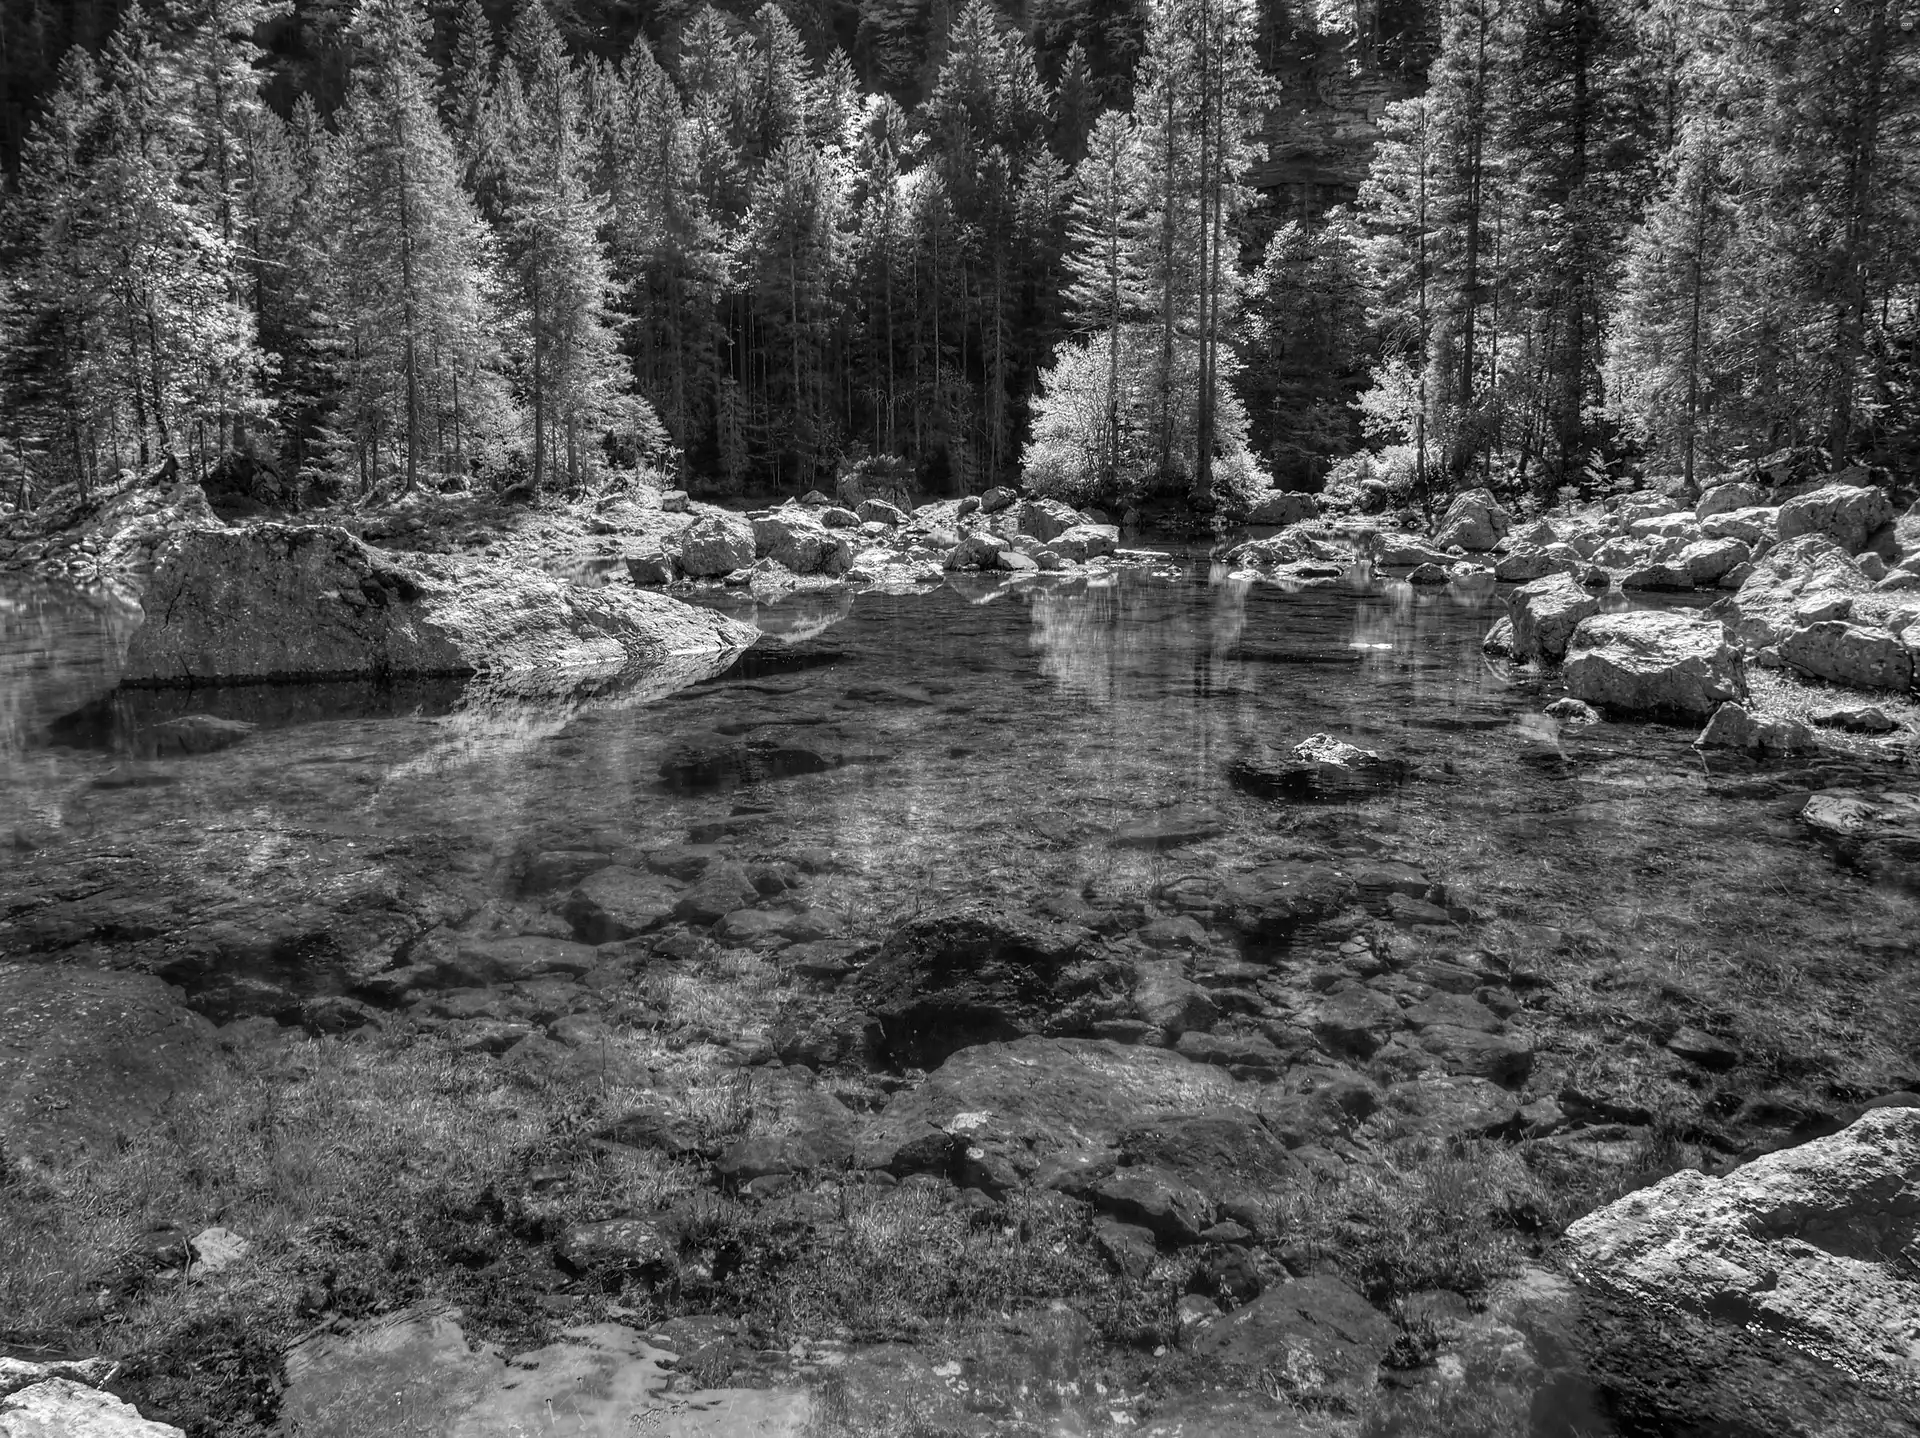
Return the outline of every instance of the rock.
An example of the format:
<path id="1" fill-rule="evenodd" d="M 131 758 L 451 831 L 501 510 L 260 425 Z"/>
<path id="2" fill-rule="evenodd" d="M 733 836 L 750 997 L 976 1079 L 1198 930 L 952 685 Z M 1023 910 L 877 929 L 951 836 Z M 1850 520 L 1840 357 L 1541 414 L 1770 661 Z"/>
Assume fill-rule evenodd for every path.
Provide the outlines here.
<path id="1" fill-rule="evenodd" d="M 690 497 L 686 491 L 674 489 L 661 492 L 660 508 L 663 513 L 686 513 L 690 511 L 691 505 Z"/>
<path id="2" fill-rule="evenodd" d="M 1734 595 L 1717 603 L 1712 611 L 1721 617 L 1741 644 L 1750 649 L 1776 645 L 1796 627 L 1847 616 L 1854 595 L 1868 592 L 1872 586 L 1840 546 L 1823 534 L 1806 534 L 1777 545 L 1756 562 L 1753 571 Z"/>
<path id="3" fill-rule="evenodd" d="M 1668 1051 L 1685 1060 L 1714 1071 L 1723 1071 L 1733 1067 L 1740 1061 L 1740 1052 L 1734 1044 L 1693 1027 L 1682 1027 L 1669 1038 L 1664 1046 Z"/>
<path id="4" fill-rule="evenodd" d="M 734 864 L 716 864 L 709 867 L 697 882 L 675 901 L 673 911 L 675 916 L 692 923 L 714 924 L 733 911 L 753 906 L 760 896 L 744 869 Z"/>
<path id="5" fill-rule="evenodd" d="M 1494 569 L 1498 581 L 1524 583 L 1555 573 L 1576 572 L 1584 567 L 1580 556 L 1571 546 L 1556 543 L 1543 547 L 1514 548 L 1501 557 Z"/>
<path id="6" fill-rule="evenodd" d="M 1778 511 L 1775 507 L 1760 506 L 1717 513 L 1702 520 L 1701 529 L 1708 538 L 1733 538 L 1752 546 L 1772 541 L 1777 537 L 1778 523 Z"/>
<path id="7" fill-rule="evenodd" d="M 1133 1008 L 1138 1017 L 1168 1039 L 1176 1039 L 1190 1031 L 1208 1029 L 1218 1018 L 1218 1009 L 1206 990 L 1183 976 L 1183 964 L 1177 959 L 1137 961 L 1134 966 Z"/>
<path id="8" fill-rule="evenodd" d="M 1434 545 L 1443 551 L 1454 545 L 1473 552 L 1492 551 L 1511 526 L 1511 515 L 1496 502 L 1488 489 L 1478 488 L 1463 492 L 1453 498 L 1443 516 L 1434 537 Z"/>
<path id="9" fill-rule="evenodd" d="M 1512 655 L 1516 661 L 1562 662 L 1574 632 L 1581 622 L 1599 612 L 1599 601 L 1573 578 L 1564 574 L 1557 574 L 1522 585 L 1507 598 L 1513 637 Z"/>
<path id="10" fill-rule="evenodd" d="M 1094 1186 L 1091 1196 L 1096 1207 L 1123 1222 L 1145 1228 L 1165 1244 L 1175 1247 L 1192 1245 L 1213 1222 L 1213 1205 L 1200 1193 L 1171 1173 L 1149 1167 L 1121 1168 Z"/>
<path id="11" fill-rule="evenodd" d="M 1739 653 L 1728 644 L 1719 624 L 1672 611 L 1641 611 L 1589 616 L 1575 630 L 1563 671 L 1569 693 L 1598 707 L 1634 711 L 1709 715 L 1720 702 L 1745 698 L 1744 668 Z"/>
<path id="12" fill-rule="evenodd" d="M 575 888 L 560 910 L 582 942 L 596 945 L 635 937 L 660 925 L 676 911 L 679 886 L 656 875 L 620 866 L 607 866 L 596 871 Z"/>
<path id="13" fill-rule="evenodd" d="M 1363 1058 L 1370 1057 L 1386 1043 L 1403 1022 L 1400 1008 L 1393 1000 L 1371 989 L 1357 985 L 1322 1000 L 1308 1016 L 1309 1025 L 1315 1037 L 1332 1053 Z"/>
<path id="14" fill-rule="evenodd" d="M 931 1068 L 969 1045 L 1071 1028 L 1076 1021 L 1068 1002 L 1084 989 L 1120 989 L 1122 976 L 1088 964 L 1095 952 L 1090 931 L 1041 918 L 1000 901 L 960 903 L 908 921 L 895 930 L 860 975 L 860 989 L 883 1031 L 886 1052 L 898 1065 Z"/>
<path id="15" fill-rule="evenodd" d="M 1791 718 L 1760 720 L 1741 704 L 1730 701 L 1717 709 L 1694 742 L 1696 748 L 1724 747 L 1779 754 L 1804 753 L 1815 747 L 1813 736 L 1807 726 Z"/>
<path id="16" fill-rule="evenodd" d="M 1798 815 L 1800 822 L 1833 847 L 1839 859 L 1873 877 L 1920 890 L 1920 797 L 1909 793 L 1887 792 L 1871 794 L 1836 788 L 1810 796 Z"/>
<path id="17" fill-rule="evenodd" d="M 142 1418 L 137 1409 L 110 1394 L 59 1376 L 30 1385 L 0 1399 L 0 1438 L 185 1438 L 184 1429 Z"/>
<path id="18" fill-rule="evenodd" d="M 1543 712 L 1549 717 L 1569 726 L 1584 726 L 1603 722 L 1600 713 L 1585 701 L 1569 697 L 1554 701 L 1546 706 Z"/>
<path id="19" fill-rule="evenodd" d="M 835 505 L 830 505 L 820 511 L 819 518 L 821 524 L 830 529 L 859 529 L 863 522 L 857 513 L 852 510 Z"/>
<path id="20" fill-rule="evenodd" d="M 1016 573 L 1027 572 L 1038 572 L 1040 565 L 1036 559 L 1024 553 L 1011 549 L 1001 551 L 998 557 L 998 567 L 1003 570 Z"/>
<path id="21" fill-rule="evenodd" d="M 655 587 L 672 583 L 675 577 L 674 560 L 664 547 L 657 544 L 626 557 L 626 563 L 630 579 L 637 585 Z"/>
<path id="22" fill-rule="evenodd" d="M 1267 526 L 1284 526 L 1300 522 L 1317 520 L 1321 515 L 1317 499 L 1311 494 L 1274 490 L 1256 496 L 1250 506 L 1247 518 L 1248 525 Z"/>
<path id="23" fill-rule="evenodd" d="M 1420 1078 L 1392 1084 L 1386 1092 L 1383 1110 L 1395 1129 L 1408 1138 L 1435 1139 L 1488 1136 L 1504 1132 L 1513 1125 L 1522 1107 L 1519 1098 L 1482 1075 Z"/>
<path id="24" fill-rule="evenodd" d="M 1120 1130 L 1117 1141 L 1121 1164 L 1118 1175 L 1147 1171 L 1169 1176 L 1203 1198 L 1206 1205 L 1243 1220 L 1242 1227 L 1265 1234 L 1272 1232 L 1274 1211 L 1291 1191 L 1310 1182 L 1301 1163 L 1291 1155 L 1288 1144 L 1309 1136 L 1319 1137 L 1332 1123 L 1324 1107 L 1315 1112 L 1310 1099 L 1299 1123 L 1271 1122 L 1265 1115 L 1243 1108 L 1226 1106 L 1155 1115 Z"/>
<path id="25" fill-rule="evenodd" d="M 1514 629 L 1510 618 L 1502 617 L 1496 621 L 1483 638 L 1481 647 L 1484 653 L 1497 657 L 1511 657 L 1514 639 Z"/>
<path id="26" fill-rule="evenodd" d="M 211 1068 L 214 1055 L 213 1025 L 188 1010 L 159 978 L 133 972 L 97 970 L 73 965 L 0 963 L 0 1129 L 9 1155 L 66 1161 L 88 1151 L 103 1151 L 137 1135 L 160 1118 L 169 1105 L 197 1093 Z"/>
<path id="27" fill-rule="evenodd" d="M 1662 562 L 1642 565 L 1621 576 L 1620 587 L 1624 590 L 1685 592 L 1694 588 L 1694 581 L 1688 568 L 1683 564 Z"/>
<path id="28" fill-rule="evenodd" d="M 226 1228 L 216 1226 L 208 1228 L 193 1236 L 190 1242 L 192 1260 L 188 1272 L 190 1277 L 200 1277 L 220 1272 L 243 1258 L 251 1247 L 250 1241 Z"/>
<path id="29" fill-rule="evenodd" d="M 1067 504 L 1053 499 L 1025 500 L 1011 514 L 1019 533 L 1030 536 L 1044 543 L 1050 541 L 1082 524 L 1081 516 Z"/>
<path id="30" fill-rule="evenodd" d="M 995 487 L 989 489 L 980 496 L 979 509 L 984 514 L 993 514 L 1010 507 L 1017 502 L 1019 497 L 1016 491 L 1005 487 Z"/>
<path id="31" fill-rule="evenodd" d="M 1078 563 L 1114 553 L 1118 546 L 1118 529 L 1112 525 L 1082 523 L 1061 533 L 1048 542 L 1048 546 L 1059 558 Z"/>
<path id="32" fill-rule="evenodd" d="M 1255 1037 L 1189 1031 L 1181 1035 L 1175 1046 L 1176 1052 L 1197 1063 L 1212 1064 L 1225 1068 L 1237 1078 L 1271 1078 L 1284 1073 L 1289 1066 L 1291 1055 L 1266 1040 Z"/>
<path id="33" fill-rule="evenodd" d="M 1000 556 L 1005 545 L 998 537 L 984 533 L 976 533 L 962 537 L 944 559 L 943 568 L 949 572 L 976 569 L 999 569 Z"/>
<path id="34" fill-rule="evenodd" d="M 555 1247 L 556 1258 L 574 1272 L 660 1268 L 670 1267 L 677 1255 L 677 1238 L 658 1218 L 627 1217 L 571 1225 L 564 1231 Z"/>
<path id="35" fill-rule="evenodd" d="M 1269 1373 L 1297 1402 L 1352 1408 L 1364 1403 L 1377 1384 L 1377 1370 L 1399 1333 L 1392 1323 L 1337 1277 L 1315 1276 L 1273 1288 L 1246 1305 L 1196 1328 L 1188 1341 L 1192 1352 L 1207 1359 Z"/>
<path id="36" fill-rule="evenodd" d="M 757 556 L 755 532 L 752 522 L 745 516 L 706 507 L 700 517 L 679 533 L 675 541 L 675 558 L 679 569 L 691 578 L 716 578 L 750 567 Z"/>
<path id="37" fill-rule="evenodd" d="M 1835 619 L 1808 625 L 1792 632 L 1778 643 L 1779 656 L 1797 670 L 1831 682 L 1857 687 L 1906 691 L 1913 687 L 1915 676 L 1914 650 L 1884 630 L 1867 628 Z"/>
<path id="38" fill-rule="evenodd" d="M 1737 567 L 1751 560 L 1751 547 L 1740 539 L 1729 537 L 1703 539 L 1688 544 L 1669 562 L 1688 571 L 1693 587 L 1707 587 L 1717 584 Z"/>
<path id="39" fill-rule="evenodd" d="M 886 501 L 878 499 L 866 499 L 859 504 L 856 511 L 857 518 L 863 523 L 878 522 L 894 528 L 906 524 L 910 517 L 908 513 Z"/>
<path id="40" fill-rule="evenodd" d="M 141 758 L 156 758 L 203 755 L 222 751 L 242 742 L 256 732 L 257 726 L 251 723 L 204 714 L 189 714 L 141 728 L 133 737 L 132 751 Z"/>
<path id="41" fill-rule="evenodd" d="M 1436 563 L 1424 563 L 1415 567 L 1407 576 L 1407 582 L 1417 586 L 1439 586 L 1451 582 L 1451 575 L 1448 569 Z"/>
<path id="42" fill-rule="evenodd" d="M 1228 779 L 1233 786 L 1256 796 L 1304 802 L 1349 800 L 1388 790 L 1407 780 L 1408 764 L 1320 732 L 1306 738 L 1281 757 L 1266 749 L 1237 759 L 1229 766 Z"/>
<path id="43" fill-rule="evenodd" d="M 410 556 L 407 568 L 334 526 L 261 525 L 232 531 L 189 530 L 157 566 L 144 599 L 146 620 L 131 640 L 123 683 L 140 686 L 256 680 L 488 674 L 504 685 L 541 692 L 569 689 L 583 678 L 614 674 L 637 665 L 715 664 L 750 645 L 755 631 L 723 616 L 633 588 L 576 586 L 489 559 Z"/>
<path id="44" fill-rule="evenodd" d="M 1385 534 L 1377 537 L 1372 550 L 1372 560 L 1376 567 L 1385 568 L 1413 567 L 1431 564 L 1444 568 L 1452 559 L 1443 548 L 1434 546 L 1416 537 L 1403 534 Z"/>
<path id="45" fill-rule="evenodd" d="M 1912 1433 L 1920 1406 L 1920 1372 L 1913 1357 L 1920 1340 L 1920 1317 L 1911 1269 L 1920 1217 L 1920 1108 L 1871 1110 L 1843 1132 L 1757 1159 L 1718 1179 L 1686 1170 L 1579 1219 L 1565 1233 L 1569 1268 L 1585 1299 L 1589 1364 L 1620 1418 L 1635 1429 L 1783 1436 Z"/>
<path id="46" fill-rule="evenodd" d="M 1155 850 L 1167 850 L 1217 837 L 1225 830 L 1225 823 L 1214 810 L 1182 807 L 1163 811 L 1118 825 L 1107 839 L 1112 847 Z"/>
<path id="47" fill-rule="evenodd" d="M 1809 717 L 1815 726 L 1837 728 L 1850 732 L 1870 734 L 1883 734 L 1892 732 L 1900 726 L 1880 707 L 1869 705 L 1842 705 L 1814 711 Z"/>
<path id="48" fill-rule="evenodd" d="M 864 1128 L 858 1141 L 856 1163 L 900 1173 L 945 1172 L 957 1157 L 978 1170 L 996 1170 L 1020 1180 L 1037 1180 L 1044 1165 L 1054 1164 L 1053 1174 L 1081 1175 L 1064 1181 L 1087 1188 L 1109 1172 L 1122 1133 L 1167 1115 L 1233 1104 L 1239 1085 L 1222 1069 L 1197 1065 L 1168 1050 L 1099 1040 L 1030 1037 L 960 1049 L 916 1087 L 896 1094 L 879 1117 Z"/>
<path id="49" fill-rule="evenodd" d="M 1449 1023 L 1438 1023 L 1421 1026 L 1417 1040 L 1418 1047 L 1437 1058 L 1448 1074 L 1482 1077 L 1504 1085 L 1517 1085 L 1532 1071 L 1534 1052 L 1531 1042 L 1518 1036 L 1488 1032 L 1479 1028 Z"/>
<path id="50" fill-rule="evenodd" d="M 755 558 L 771 559 L 796 575 L 837 577 L 844 574 L 853 562 L 853 549 L 846 538 L 804 509 L 788 505 L 767 515 L 755 515 L 751 521 Z"/>
<path id="51" fill-rule="evenodd" d="M 1140 1225 L 1123 1223 L 1111 1218 L 1101 1218 L 1094 1222 L 1092 1236 L 1094 1245 L 1117 1272 L 1136 1282 L 1144 1280 L 1157 1257 L 1157 1245 L 1152 1231 Z"/>
<path id="52" fill-rule="evenodd" d="M 1763 505 L 1767 496 L 1757 485 L 1738 482 L 1715 484 L 1703 490 L 1694 510 L 1696 519 L 1703 521 L 1712 516 Z"/>
<path id="53" fill-rule="evenodd" d="M 1329 917 L 1353 900 L 1357 891 L 1352 877 L 1328 864 L 1313 861 L 1281 860 L 1227 878 L 1221 889 L 1221 901 L 1225 914 L 1237 928 L 1257 939 L 1281 939 L 1302 923 Z"/>
<path id="54" fill-rule="evenodd" d="M 1885 493 L 1879 487 L 1832 483 L 1785 501 L 1778 509 L 1777 534 L 1783 542 L 1811 532 L 1828 536 L 1850 556 L 1866 550 L 1870 538 L 1894 520 L 1895 512 Z"/>

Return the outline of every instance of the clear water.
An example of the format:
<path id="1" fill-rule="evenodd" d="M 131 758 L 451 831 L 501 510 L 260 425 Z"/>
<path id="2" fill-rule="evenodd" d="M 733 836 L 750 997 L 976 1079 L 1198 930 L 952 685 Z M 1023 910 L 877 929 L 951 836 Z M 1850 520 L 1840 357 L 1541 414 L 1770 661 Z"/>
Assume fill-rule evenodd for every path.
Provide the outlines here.
<path id="1" fill-rule="evenodd" d="M 1667 974 L 1709 1002 L 1777 1004 L 1840 1091 L 1876 1091 L 1920 1071 L 1912 967 L 1920 898 L 1849 872 L 1794 821 L 1809 789 L 1900 778 L 1833 760 L 1780 768 L 1700 758 L 1688 729 L 1626 722 L 1563 731 L 1541 712 L 1555 694 L 1486 659 L 1478 646 L 1501 601 L 1493 588 L 1421 590 L 1356 574 L 1335 588 L 1294 593 L 1232 581 L 1202 553 L 1174 551 L 1155 572 L 1004 587 L 981 579 L 915 595 L 813 594 L 755 609 L 765 637 L 722 676 L 667 695 L 612 690 L 542 707 L 470 703 L 456 685 L 259 687 L 187 693 L 112 693 L 113 668 L 134 617 L 105 599 L 38 587 L 4 594 L 0 714 L 0 953 L 155 966 L 185 974 L 269 962 L 284 982 L 325 988 L 331 966 L 362 963 L 432 918 L 467 918 L 491 904 L 506 925 L 555 922 L 517 888 L 529 856 L 543 851 L 643 849 L 686 842 L 692 827 L 747 814 L 723 845 L 760 858 L 828 849 L 837 861 L 809 893 L 864 934 L 947 896 L 1145 895 L 1158 880 L 1303 849 L 1399 858 L 1423 867 L 1472 918 L 1453 940 L 1551 962 L 1550 925 L 1573 937 L 1585 957 Z M 1301 805 L 1244 795 L 1225 776 L 1235 758 L 1325 731 L 1411 764 L 1406 785 L 1355 803 Z M 723 742 L 771 736 L 828 754 L 840 767 L 742 786 L 681 793 L 661 784 L 662 759 L 721 728 Z M 238 746 L 206 756 L 142 757 L 145 727 L 186 711 L 248 719 L 260 727 Z M 1212 819 L 1219 832 L 1166 850 L 1115 847 L 1112 831 L 1170 808 Z"/>

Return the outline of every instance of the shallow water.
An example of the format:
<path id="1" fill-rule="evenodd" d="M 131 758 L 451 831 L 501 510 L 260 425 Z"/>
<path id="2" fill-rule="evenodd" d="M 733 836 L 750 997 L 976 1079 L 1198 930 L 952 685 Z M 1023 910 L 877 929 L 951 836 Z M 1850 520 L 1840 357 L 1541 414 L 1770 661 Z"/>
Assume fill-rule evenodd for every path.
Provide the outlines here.
<path id="1" fill-rule="evenodd" d="M 539 851 L 644 849 L 687 841 L 691 827 L 724 821 L 756 856 L 828 849 L 838 862 L 811 899 L 846 914 L 856 934 L 948 896 L 1148 892 L 1155 882 L 1293 847 L 1408 859 L 1442 883 L 1466 943 L 1521 943 L 1526 925 L 1550 925 L 1623 953 L 1671 949 L 1676 963 L 1713 938 L 1744 895 L 1793 920 L 1759 945 L 1911 955 L 1920 901 L 1849 873 L 1794 823 L 1807 790 L 1860 780 L 1844 762 L 1712 772 L 1690 745 L 1692 731 L 1637 722 L 1564 730 L 1541 712 L 1552 696 L 1479 651 L 1502 597 L 1489 585 L 1424 590 L 1355 573 L 1337 587 L 1293 593 L 1231 579 L 1202 553 L 1174 551 L 1155 572 L 1009 585 L 976 578 L 917 595 L 800 594 L 775 604 L 716 599 L 760 624 L 764 639 L 722 675 L 666 695 L 618 685 L 543 706 L 485 700 L 445 682 L 113 693 L 110 681 L 131 620 L 122 605 L 43 587 L 6 596 L 0 817 L 15 836 L 14 891 L 0 949 L 114 959 L 130 934 L 157 943 L 215 921 L 251 925 L 267 936 L 350 911 L 373 945 L 385 927 L 368 910 L 461 911 L 510 895 Z M 1240 792 L 1226 778 L 1235 759 L 1326 731 L 1409 764 L 1405 785 L 1355 803 L 1287 803 Z M 729 747 L 770 738 L 810 756 L 788 777 L 669 788 L 661 762 L 690 741 Z M 147 726 L 189 711 L 243 719 L 260 727 L 238 746 L 216 754 L 148 758 Z M 1112 842 L 1155 815 L 1183 831 L 1159 845 Z M 101 925 L 98 913 L 131 908 L 143 917 Z"/>

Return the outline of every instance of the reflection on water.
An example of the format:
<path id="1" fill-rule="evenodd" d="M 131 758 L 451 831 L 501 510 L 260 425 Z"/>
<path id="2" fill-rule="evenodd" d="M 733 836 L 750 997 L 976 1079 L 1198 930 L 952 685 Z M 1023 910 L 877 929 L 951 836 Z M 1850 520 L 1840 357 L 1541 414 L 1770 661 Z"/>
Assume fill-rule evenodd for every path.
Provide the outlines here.
<path id="1" fill-rule="evenodd" d="M 111 694 L 109 681 L 132 620 L 125 608 L 43 588 L 9 594 L 1 662 L 0 832 L 32 850 L 6 881 L 40 896 L 96 884 L 63 944 L 103 907 L 168 895 L 166 925 L 317 926 L 355 894 L 378 893 L 377 905 L 471 905 L 515 899 L 515 865 L 531 852 L 682 844 L 697 827 L 729 829 L 719 842 L 759 856 L 805 847 L 838 856 L 815 901 L 886 916 L 948 895 L 1146 889 L 1170 870 L 1240 863 L 1279 844 L 1365 844 L 1415 861 L 1494 911 L 1586 926 L 1597 911 L 1687 912 L 1703 885 L 1792 893 L 1833 882 L 1831 863 L 1792 823 L 1797 796 L 1821 782 L 1786 770 L 1722 781 L 1704 771 L 1684 729 L 1629 723 L 1563 732 L 1540 713 L 1547 696 L 1479 650 L 1501 600 L 1488 584 L 1421 589 L 1355 572 L 1295 593 L 1228 577 L 1199 554 L 1172 554 L 1158 572 L 1006 582 L 981 576 L 915 596 L 840 591 L 717 598 L 765 633 L 746 655 L 607 683 L 539 704 L 454 685 L 337 685 Z M 1323 731 L 1406 762 L 1408 784 L 1349 805 L 1297 806 L 1236 791 L 1224 776 L 1248 752 L 1287 748 Z M 779 778 L 693 793 L 661 785 L 662 759 L 691 743 L 722 753 L 755 742 L 803 757 Z M 153 757 L 140 732 L 191 711 L 259 726 L 221 753 Z M 1207 811 L 1223 832 L 1169 853 L 1114 847 L 1107 834 L 1170 806 Z M 1912 897 L 1885 890 L 1850 924 L 1920 931 Z"/>

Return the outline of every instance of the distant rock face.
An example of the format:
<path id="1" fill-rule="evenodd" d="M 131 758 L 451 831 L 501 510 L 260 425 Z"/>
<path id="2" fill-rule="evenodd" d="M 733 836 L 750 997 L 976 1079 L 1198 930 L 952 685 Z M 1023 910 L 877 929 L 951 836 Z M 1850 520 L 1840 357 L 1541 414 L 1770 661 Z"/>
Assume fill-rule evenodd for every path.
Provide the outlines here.
<path id="1" fill-rule="evenodd" d="M 1598 706 L 1634 712 L 1663 712 L 1705 716 L 1724 701 L 1746 698 L 1744 667 L 1739 651 L 1727 643 L 1720 624 L 1665 610 L 1595 615 L 1582 621 L 1574 633 L 1563 670 L 1570 695 Z"/>
<path id="2" fill-rule="evenodd" d="M 1873 1109 L 1844 1132 L 1758 1159 L 1719 1179 L 1687 1170 L 1574 1222 L 1565 1235 L 1571 1270 L 1587 1303 L 1593 1375 L 1635 1430 L 1791 1437 L 1920 1433 L 1920 1287 L 1912 1267 L 1920 1245 L 1920 1108 Z"/>
<path id="3" fill-rule="evenodd" d="M 694 652 L 725 652 L 745 648 L 754 636 L 748 627 L 666 597 L 624 587 L 587 588 L 486 560 L 424 557 L 401 564 L 337 527 L 262 525 L 253 528 L 188 533 L 156 568 L 143 602 L 147 618 L 132 640 L 122 681 L 136 686 L 385 676 L 490 674 L 536 691 L 567 688 L 585 678 Z"/>

